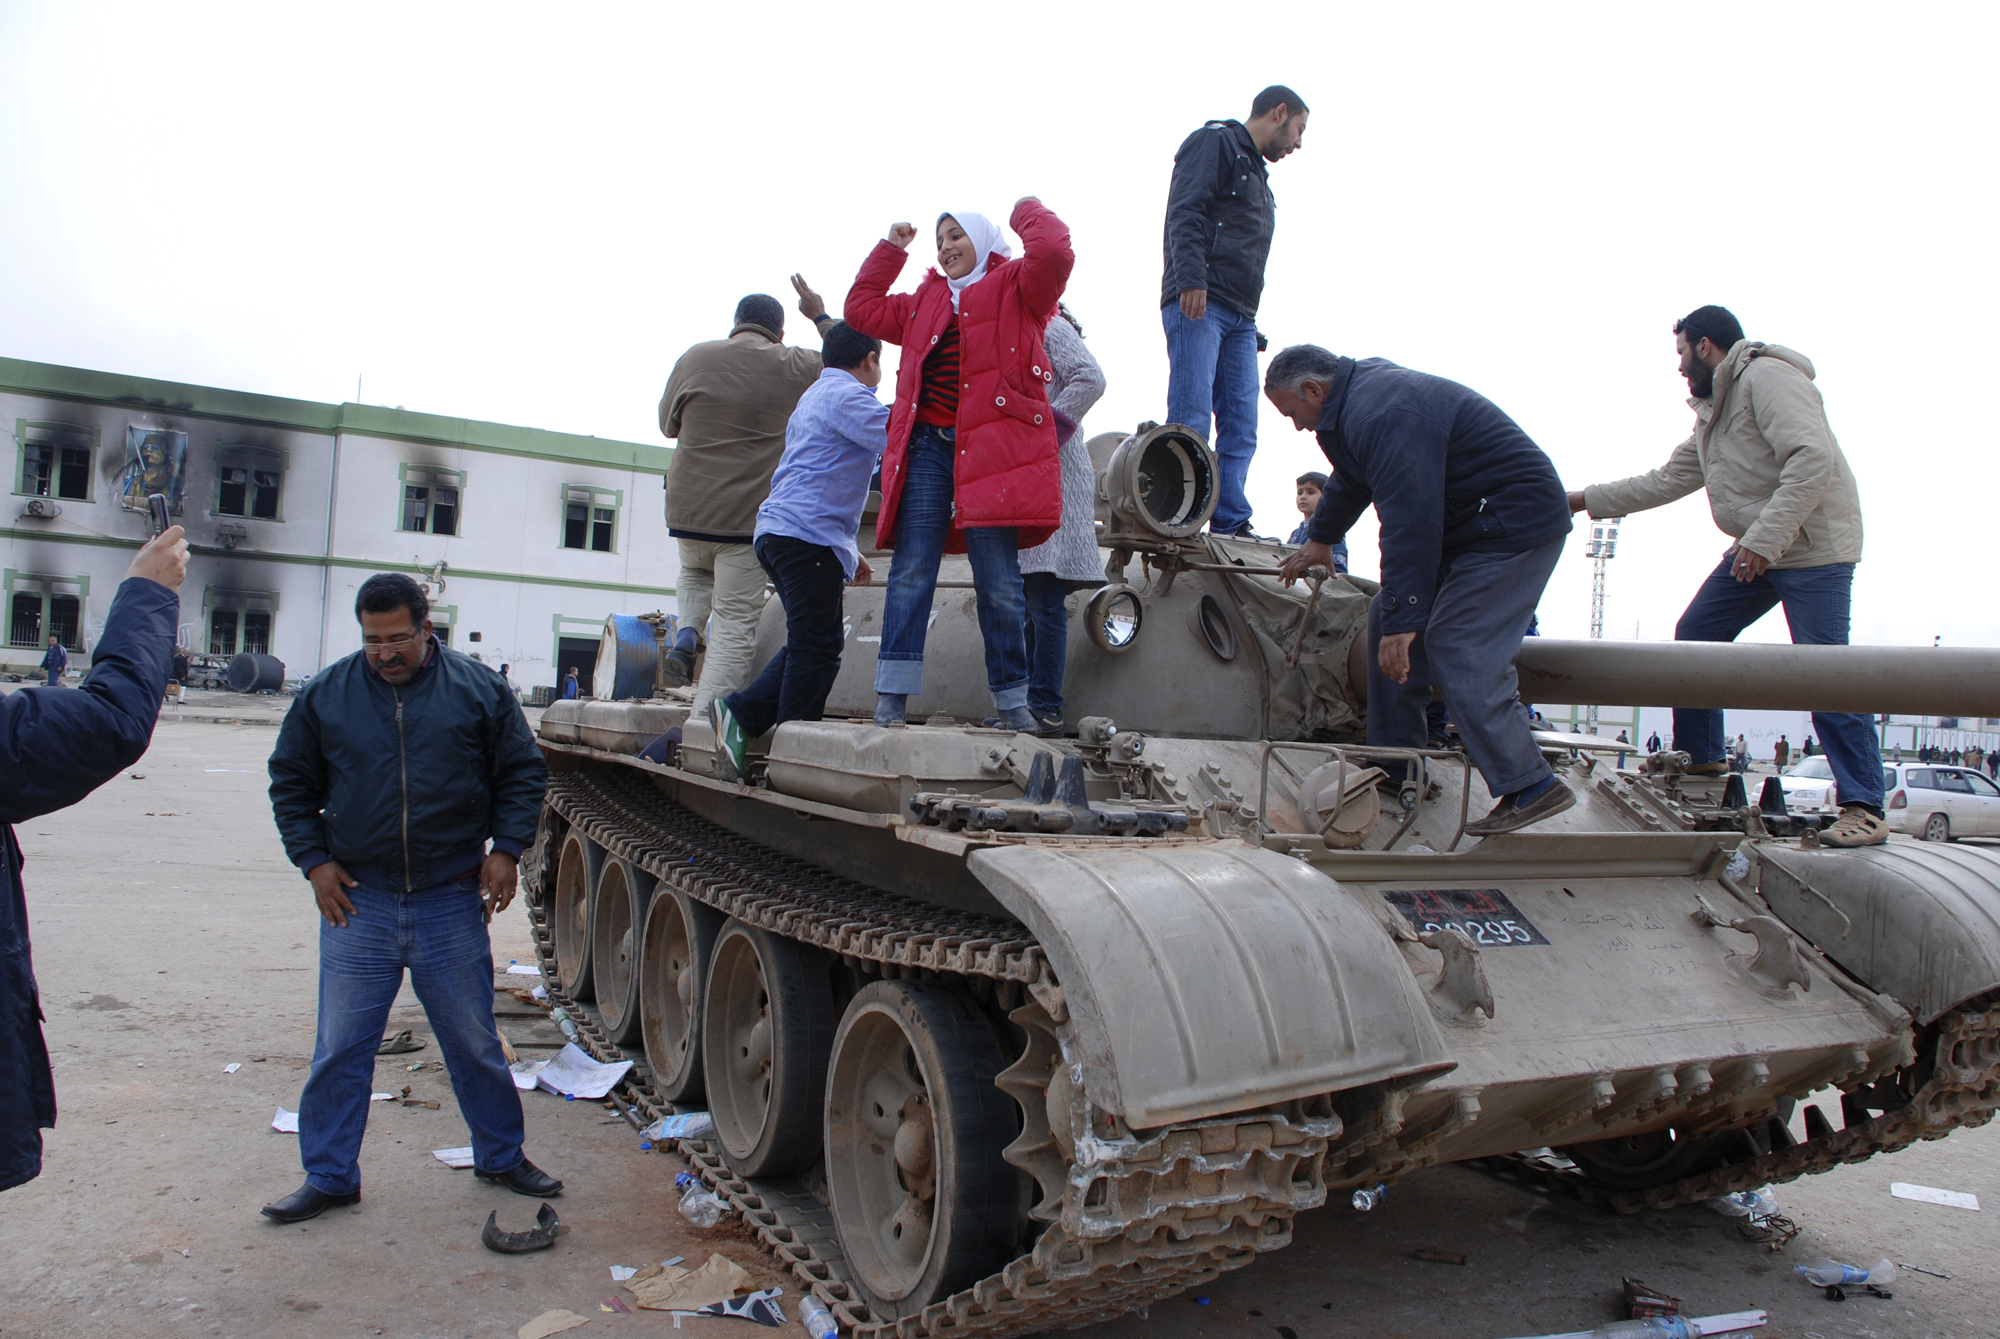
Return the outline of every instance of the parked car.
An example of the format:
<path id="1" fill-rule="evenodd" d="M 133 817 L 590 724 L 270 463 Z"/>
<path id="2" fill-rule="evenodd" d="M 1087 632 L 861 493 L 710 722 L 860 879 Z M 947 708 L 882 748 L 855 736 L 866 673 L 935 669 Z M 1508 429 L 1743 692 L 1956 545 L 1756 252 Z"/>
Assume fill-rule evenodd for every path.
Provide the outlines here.
<path id="1" fill-rule="evenodd" d="M 1884 767 L 1885 810 L 1891 829 L 1934 841 L 1948 841 L 1967 836 L 2000 836 L 2000 788 L 1977 768 L 1923 764 L 1891 764 Z"/>
<path id="2" fill-rule="evenodd" d="M 1784 771 L 1779 777 L 1788 810 L 1830 810 L 1837 807 L 1837 789 L 1830 765 L 1825 755 L 1816 755 L 1801 760 Z"/>

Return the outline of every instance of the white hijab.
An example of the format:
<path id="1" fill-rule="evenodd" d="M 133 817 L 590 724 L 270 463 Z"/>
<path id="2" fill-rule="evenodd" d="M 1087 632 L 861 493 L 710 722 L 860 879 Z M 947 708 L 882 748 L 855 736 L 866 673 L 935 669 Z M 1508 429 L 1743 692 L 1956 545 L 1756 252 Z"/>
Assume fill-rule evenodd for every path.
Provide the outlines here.
<path id="1" fill-rule="evenodd" d="M 1011 249 L 1001 228 L 982 214 L 950 211 L 940 217 L 940 224 L 945 216 L 954 220 L 974 246 L 976 258 L 975 266 L 962 278 L 947 278 L 954 312 L 959 311 L 961 293 L 984 277 L 991 259 L 996 257 L 1002 260 L 1011 258 Z"/>

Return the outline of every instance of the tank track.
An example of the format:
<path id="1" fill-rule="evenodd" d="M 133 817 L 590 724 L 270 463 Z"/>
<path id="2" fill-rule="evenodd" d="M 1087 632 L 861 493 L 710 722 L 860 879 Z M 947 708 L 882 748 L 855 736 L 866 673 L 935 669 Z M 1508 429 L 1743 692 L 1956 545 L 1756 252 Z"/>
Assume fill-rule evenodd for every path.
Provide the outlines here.
<path id="1" fill-rule="evenodd" d="M 826 1303 L 843 1328 L 858 1339 L 940 1339 L 959 1335 L 1011 1336 L 1108 1320 L 1210 1280 L 1290 1242 L 1292 1216 L 1325 1201 L 1322 1162 L 1338 1124 L 1293 1102 L 1283 1109 L 1197 1122 L 1114 1143 L 1090 1140 L 1098 1155 L 1084 1166 L 1060 1152 L 1030 1107 L 1027 1129 L 1008 1154 L 1040 1183 L 1044 1200 L 1033 1216 L 1048 1223 L 1031 1250 L 995 1274 L 911 1317 L 877 1317 L 849 1283 L 830 1209 L 800 1182 L 749 1181 L 734 1174 L 711 1141 L 683 1141 L 679 1149 L 708 1184 L 730 1203 L 767 1251 Z M 1033 1014 L 1059 1041 L 1070 1030 L 1061 990 L 1039 948 L 1012 922 L 934 907 L 832 876 L 713 825 L 667 800 L 644 778 L 569 773 L 552 776 L 546 802 L 574 828 L 680 891 L 743 921 L 879 967 L 888 975 L 955 974 L 1015 983 L 1033 999 L 1013 1015 Z M 547 832 L 523 863 L 523 882 L 545 985 L 578 1025 L 580 1040 L 600 1061 L 628 1058 L 557 986 L 552 928 L 542 890 Z M 652 1120 L 674 1112 L 639 1068 L 627 1083 L 630 1100 Z M 1047 1085 L 1017 1062 L 1001 1080 L 1017 1096 Z M 1031 1047 L 1031 1054 L 1054 1055 L 1055 1047 Z"/>
<path id="2" fill-rule="evenodd" d="M 1989 996 L 1938 1020 L 1929 1077 L 1905 1103 L 1871 1118 L 1743 1162 L 1733 1163 L 1646 1190 L 1614 1192 L 1597 1185 L 1580 1169 L 1559 1170 L 1538 1157 L 1521 1155 L 1476 1159 L 1471 1163 L 1507 1178 L 1532 1181 L 1626 1213 L 1669 1208 L 1819 1174 L 1926 1140 L 1942 1139 L 1959 1128 L 1978 1128 L 2000 1112 L 2000 996 Z"/>
<path id="3" fill-rule="evenodd" d="M 1908 1102 L 1871 1118 L 1742 1163 L 1735 1163 L 1649 1190 L 1609 1194 L 1605 1201 L 1620 1213 L 1670 1207 L 1821 1173 L 1925 1140 L 1941 1139 L 1957 1128 L 1975 1128 L 1989 1122 L 2000 1108 L 2000 1000 L 1989 997 L 1978 1006 L 1956 1010 L 1939 1019 L 1930 1075 Z"/>

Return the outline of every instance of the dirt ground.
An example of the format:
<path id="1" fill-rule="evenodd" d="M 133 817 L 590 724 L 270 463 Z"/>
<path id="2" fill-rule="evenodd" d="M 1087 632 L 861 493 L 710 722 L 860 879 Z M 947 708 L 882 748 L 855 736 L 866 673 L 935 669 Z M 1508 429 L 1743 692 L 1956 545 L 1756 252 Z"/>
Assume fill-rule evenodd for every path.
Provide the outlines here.
<path id="1" fill-rule="evenodd" d="M 674 1157 L 641 1153 L 630 1127 L 603 1106 L 526 1093 L 529 1156 L 568 1184 L 556 1205 L 570 1231 L 548 1252 L 514 1258 L 486 1252 L 477 1235 L 490 1210 L 513 1230 L 529 1226 L 538 1204 L 438 1164 L 430 1150 L 469 1143 L 432 1047 L 378 1063 L 376 1089 L 440 1100 L 438 1111 L 377 1103 L 364 1150 L 362 1204 L 286 1229 L 256 1211 L 300 1182 L 295 1138 L 269 1129 L 275 1108 L 295 1109 L 313 1041 L 317 922 L 305 883 L 286 865 L 269 816 L 263 769 L 274 729 L 170 717 L 144 760 L 74 809 L 22 826 L 30 909 L 61 1110 L 41 1179 L 0 1196 L 0 1339 L 114 1335 L 507 1336 L 544 1311 L 561 1307 L 591 1319 L 576 1335 L 665 1335 L 672 1317 L 599 1310 L 618 1291 L 606 1268 L 723 1251 L 767 1284 L 787 1284 L 755 1247 L 729 1227 L 698 1233 L 673 1212 Z M 1406 1179 L 1373 1214 L 1339 1203 L 1301 1218 L 1293 1246 L 1195 1293 L 1093 1329 L 1103 1339 L 1137 1336 L 1447 1336 L 1486 1339 L 1583 1329 L 1612 1320 L 1620 1276 L 1632 1275 L 1686 1300 L 1691 1314 L 1768 1307 L 1776 1339 L 1994 1335 L 2000 1283 L 2000 1127 L 1993 1126 L 1777 1188 L 1782 1208 L 1806 1230 L 1782 1255 L 1741 1242 L 1732 1223 L 1700 1206 L 1624 1218 L 1470 1168 L 1442 1168 Z M 1893 1298 L 1829 1302 L 1791 1273 L 1792 1264 L 1822 1252 L 1865 1265 L 1885 1256 L 1953 1276 L 1901 1273 Z M 1977 1193 L 1983 1213 L 1891 1198 L 1892 1179 Z M 533 958 L 519 905 L 495 921 L 495 966 Z M 547 1023 L 516 1016 L 502 1027 L 527 1054 L 549 1054 Z M 745 1321 L 687 1320 L 689 1332 L 749 1339 Z M 407 991 L 390 1025 L 429 1031 Z M 1464 1267 L 1415 1260 L 1421 1246 L 1465 1254 Z"/>

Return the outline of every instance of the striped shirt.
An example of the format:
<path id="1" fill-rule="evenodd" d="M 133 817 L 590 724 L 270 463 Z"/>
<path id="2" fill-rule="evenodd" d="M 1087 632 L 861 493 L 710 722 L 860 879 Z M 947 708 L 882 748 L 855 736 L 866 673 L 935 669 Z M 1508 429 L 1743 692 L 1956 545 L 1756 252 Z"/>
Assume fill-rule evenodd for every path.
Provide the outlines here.
<path id="1" fill-rule="evenodd" d="M 955 428 L 959 396 L 960 350 L 960 331 L 958 319 L 955 315 L 938 338 L 923 364 L 916 416 L 918 422 L 946 428 Z"/>

